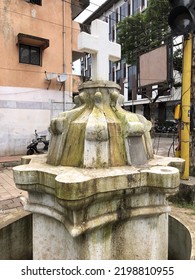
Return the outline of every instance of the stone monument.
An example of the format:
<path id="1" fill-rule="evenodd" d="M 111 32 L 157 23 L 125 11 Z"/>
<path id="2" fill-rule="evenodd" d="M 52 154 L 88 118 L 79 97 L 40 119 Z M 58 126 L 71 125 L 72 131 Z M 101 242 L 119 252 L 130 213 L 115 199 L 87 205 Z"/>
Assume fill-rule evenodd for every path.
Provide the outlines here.
<path id="1" fill-rule="evenodd" d="M 81 51 L 93 53 L 93 72 L 92 81 L 84 83 L 80 88 L 79 94 L 75 99 L 75 106 L 72 110 L 64 112 L 50 122 L 51 137 L 48 154 L 46 155 L 27 156 L 23 158 L 23 165 L 14 168 L 14 179 L 18 188 L 28 191 L 29 197 L 25 209 L 33 213 L 33 259 L 87 259 L 91 260 L 100 259 L 129 259 L 134 260 L 167 259 L 168 249 L 168 214 L 170 210 L 166 200 L 167 195 L 172 194 L 176 191 L 180 183 L 180 174 L 183 170 L 184 160 L 177 158 L 166 158 L 153 155 L 152 146 L 150 135 L 151 123 L 142 116 L 122 110 L 123 97 L 120 93 L 120 87 L 115 83 L 108 81 L 108 60 L 120 60 L 120 45 L 108 41 L 108 24 L 97 19 L 92 23 L 91 34 L 81 33 L 79 37 L 79 47 Z"/>

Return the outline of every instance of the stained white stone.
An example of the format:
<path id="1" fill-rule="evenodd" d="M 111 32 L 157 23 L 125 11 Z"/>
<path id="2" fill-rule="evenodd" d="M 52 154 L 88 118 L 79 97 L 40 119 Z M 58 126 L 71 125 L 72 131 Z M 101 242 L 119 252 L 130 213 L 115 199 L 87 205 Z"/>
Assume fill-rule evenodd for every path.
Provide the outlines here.
<path id="1" fill-rule="evenodd" d="M 109 60 L 114 62 L 120 60 L 121 56 L 121 47 L 119 44 L 109 41 L 109 30 L 108 23 L 97 19 L 92 22 L 91 29 L 91 34 L 83 32 L 80 33 L 78 39 L 78 49 L 83 52 L 86 52 L 92 54 L 92 80 L 109 80 Z"/>
<path id="2" fill-rule="evenodd" d="M 168 157 L 163 165 L 163 157 L 148 162 L 148 166 L 140 170 L 129 166 L 95 169 L 56 166 L 46 165 L 46 155 L 40 155 L 32 158 L 29 164 L 15 167 L 14 172 L 15 183 L 18 188 L 28 191 L 29 199 L 25 209 L 33 213 L 33 249 L 34 259 L 167 259 L 168 225 L 168 214 L 170 210 L 166 202 L 167 194 L 174 193 L 179 184 L 179 170 L 167 165 L 177 165 L 177 160 Z"/>

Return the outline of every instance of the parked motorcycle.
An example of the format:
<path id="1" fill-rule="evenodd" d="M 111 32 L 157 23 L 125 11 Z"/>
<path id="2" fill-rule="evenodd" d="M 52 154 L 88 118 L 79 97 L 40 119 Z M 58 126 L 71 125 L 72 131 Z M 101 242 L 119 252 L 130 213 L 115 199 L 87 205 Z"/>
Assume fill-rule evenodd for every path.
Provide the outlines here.
<path id="1" fill-rule="evenodd" d="M 155 132 L 158 133 L 175 133 L 173 134 L 177 133 L 178 125 L 176 121 L 172 120 L 167 120 L 162 124 L 160 124 L 156 123 L 154 129 L 155 127 Z"/>
<path id="2" fill-rule="evenodd" d="M 35 138 L 31 140 L 30 144 L 27 147 L 27 155 L 31 155 L 35 153 L 39 153 L 38 154 L 42 153 L 46 153 L 48 151 L 49 141 L 48 139 L 47 141 L 45 136 L 38 136 L 37 130 L 35 130 Z"/>

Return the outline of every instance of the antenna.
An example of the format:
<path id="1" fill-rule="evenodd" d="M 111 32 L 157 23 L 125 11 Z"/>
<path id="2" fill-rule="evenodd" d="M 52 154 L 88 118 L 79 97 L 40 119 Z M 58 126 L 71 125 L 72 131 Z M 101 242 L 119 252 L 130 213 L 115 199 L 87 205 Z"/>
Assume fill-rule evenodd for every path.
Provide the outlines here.
<path id="1" fill-rule="evenodd" d="M 61 73 L 63 74 L 59 74 L 57 77 L 57 81 L 62 85 L 60 85 L 60 89 L 59 89 L 60 91 L 63 85 L 67 79 L 67 75 L 65 73 Z"/>

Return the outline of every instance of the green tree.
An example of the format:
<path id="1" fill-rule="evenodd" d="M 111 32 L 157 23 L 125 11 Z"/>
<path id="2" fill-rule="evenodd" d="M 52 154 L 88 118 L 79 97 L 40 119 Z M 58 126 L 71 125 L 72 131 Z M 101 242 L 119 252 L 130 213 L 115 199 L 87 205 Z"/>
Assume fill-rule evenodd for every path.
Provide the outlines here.
<path id="1" fill-rule="evenodd" d="M 161 45 L 170 35 L 170 29 L 168 25 L 168 15 L 170 11 L 170 5 L 168 0 L 149 0 L 149 4 L 147 9 L 143 13 L 139 14 L 129 17 L 127 17 L 117 25 L 117 40 L 121 45 L 122 54 L 122 58 L 126 60 L 128 64 L 132 64 L 136 61 L 138 56 L 155 48 Z"/>
<path id="2" fill-rule="evenodd" d="M 182 62 L 183 56 L 182 49 L 180 48 L 176 50 L 173 55 L 173 65 L 174 69 L 180 72 L 181 74 L 182 72 Z"/>

